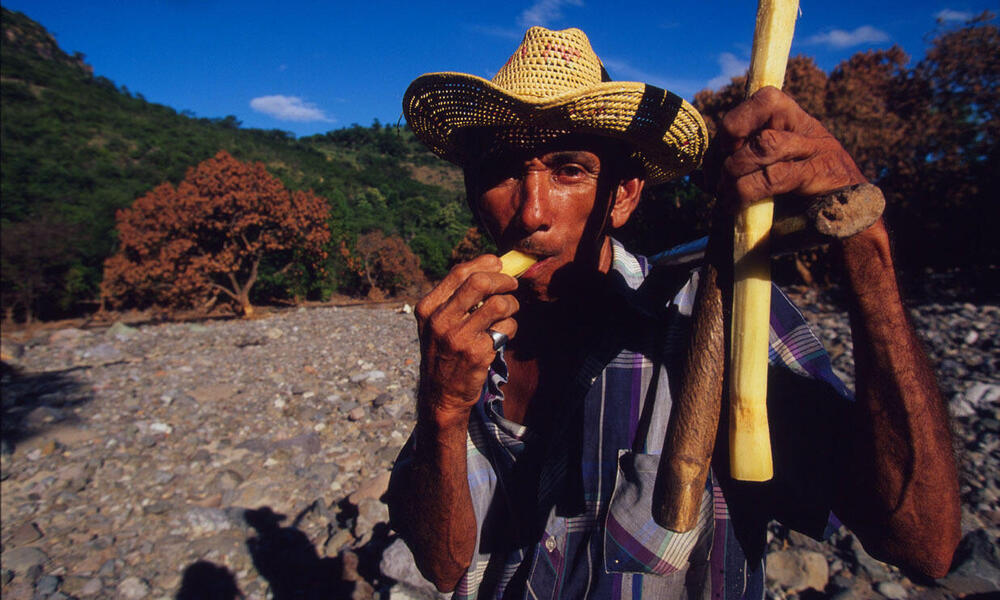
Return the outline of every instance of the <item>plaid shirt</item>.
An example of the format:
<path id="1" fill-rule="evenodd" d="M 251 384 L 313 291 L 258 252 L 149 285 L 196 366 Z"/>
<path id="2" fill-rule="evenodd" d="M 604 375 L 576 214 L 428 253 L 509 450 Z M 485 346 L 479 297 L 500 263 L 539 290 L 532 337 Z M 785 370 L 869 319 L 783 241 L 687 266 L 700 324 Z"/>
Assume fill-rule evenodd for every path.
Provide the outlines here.
<path id="1" fill-rule="evenodd" d="M 631 255 L 614 240 L 612 280 L 617 288 L 614 308 L 592 333 L 592 343 L 581 350 L 582 366 L 575 380 L 568 384 L 558 424 L 543 436 L 504 418 L 502 386 L 508 377 L 501 350 L 492 366 L 484 391 L 470 418 L 467 452 L 468 479 L 478 526 L 477 551 L 453 598 L 580 598 L 619 599 L 701 597 L 716 599 L 764 598 L 763 549 L 766 521 L 783 515 L 754 509 L 742 521 L 748 526 L 735 528 L 723 491 L 724 487 L 750 506 L 787 504 L 790 525 L 820 538 L 827 527 L 829 489 L 801 478 L 816 478 L 823 451 L 815 462 L 774 460 L 776 471 L 788 472 L 769 488 L 727 488 L 725 475 L 714 473 L 707 482 L 698 523 L 692 531 L 680 535 L 661 528 L 652 519 L 651 494 L 670 411 L 672 392 L 676 395 L 698 275 L 695 271 L 679 291 L 664 296 L 659 285 L 644 257 Z M 769 396 L 793 396 L 795 405 L 830 406 L 851 395 L 831 370 L 829 358 L 798 312 L 781 292 L 773 288 L 769 360 L 771 364 L 787 368 L 791 377 L 772 381 Z M 395 468 L 406 468 L 406 449 Z M 807 380 L 812 387 L 802 388 L 794 380 Z M 810 402 L 797 399 L 809 393 Z"/>

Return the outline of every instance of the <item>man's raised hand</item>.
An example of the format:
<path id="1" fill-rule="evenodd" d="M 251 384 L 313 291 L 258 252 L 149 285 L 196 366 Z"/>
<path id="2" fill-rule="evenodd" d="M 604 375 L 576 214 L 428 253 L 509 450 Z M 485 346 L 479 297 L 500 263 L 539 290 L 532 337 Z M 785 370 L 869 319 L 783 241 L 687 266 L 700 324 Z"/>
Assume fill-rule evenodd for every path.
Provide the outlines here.
<path id="1" fill-rule="evenodd" d="M 465 423 L 469 411 L 478 399 L 487 376 L 488 368 L 496 353 L 488 330 L 500 332 L 513 339 L 518 326 L 512 316 L 520 308 L 512 293 L 518 287 L 517 280 L 500 272 L 501 260 L 493 255 L 483 255 L 471 261 L 458 265 L 426 296 L 417 305 L 415 311 L 421 345 L 421 361 L 418 408 L 424 415 L 443 424 L 454 419 Z"/>
<path id="2" fill-rule="evenodd" d="M 805 196 L 820 195 L 842 187 L 863 183 L 866 179 L 840 143 L 814 118 L 801 109 L 790 96 L 773 87 L 765 87 L 725 115 L 719 132 L 716 150 L 723 159 L 718 181 L 717 194 L 733 211 L 763 198 L 786 194 Z"/>

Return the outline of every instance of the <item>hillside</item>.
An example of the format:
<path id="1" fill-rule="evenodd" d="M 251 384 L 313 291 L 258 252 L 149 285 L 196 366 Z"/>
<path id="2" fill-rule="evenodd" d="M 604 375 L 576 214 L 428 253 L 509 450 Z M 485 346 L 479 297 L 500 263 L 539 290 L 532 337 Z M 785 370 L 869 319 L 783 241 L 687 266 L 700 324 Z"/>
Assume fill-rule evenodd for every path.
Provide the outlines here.
<path id="1" fill-rule="evenodd" d="M 466 209 L 460 171 L 426 152 L 406 128 L 373 123 L 298 139 L 283 130 L 244 129 L 235 117 L 205 118 L 146 101 L 141 95 L 92 72 L 81 54 L 66 53 L 43 27 L 22 14 L 3 10 L 2 65 L 0 69 L 2 168 L 0 303 L 5 319 L 58 318 L 94 310 L 103 261 L 115 248 L 114 213 L 164 181 L 178 182 L 191 167 L 223 150 L 242 161 L 260 161 L 290 189 L 312 189 L 329 202 L 332 237 L 322 277 L 292 289 L 276 265 L 264 265 L 254 302 L 325 298 L 333 293 L 362 294 L 369 290 L 352 257 L 359 236 L 377 229 L 396 237 L 394 248 L 415 252 L 423 272 L 433 280 L 446 272 L 452 252 L 472 224 Z M 784 89 L 833 133 L 887 197 L 886 220 L 893 234 L 896 263 L 906 278 L 923 283 L 927 269 L 950 277 L 961 271 L 973 296 L 997 296 L 1000 248 L 994 241 L 993 225 L 1000 217 L 995 199 L 1000 193 L 1000 119 L 995 108 L 1000 105 L 1000 33 L 993 14 L 985 12 L 958 28 L 939 27 L 930 33 L 927 55 L 914 63 L 899 47 L 859 52 L 826 74 L 810 57 L 792 57 Z M 686 178 L 646 191 L 644 201 L 619 238 L 647 255 L 706 233 L 713 208 L 711 197 Z M 828 285 L 839 280 L 829 260 L 815 252 L 776 261 L 773 277 L 780 282 L 804 281 Z M 743 79 L 737 77 L 719 91 L 702 90 L 693 101 L 713 130 L 743 95 Z"/>
<path id="2" fill-rule="evenodd" d="M 142 95 L 93 72 L 80 53 L 68 54 L 42 26 L 20 13 L 2 9 L 2 66 L 0 70 L 3 116 L 0 138 L 2 145 L 2 222 L 3 244 L 2 301 L 5 315 L 53 317 L 85 311 L 96 300 L 102 262 L 114 250 L 114 213 L 163 181 L 178 182 L 189 168 L 224 149 L 240 160 L 262 162 L 291 189 L 312 189 L 329 200 L 339 239 L 350 243 L 357 234 L 376 227 L 405 237 L 431 276 L 441 275 L 450 252 L 470 224 L 462 206 L 464 193 L 457 170 L 423 150 L 408 130 L 391 126 L 354 127 L 300 140 L 282 130 L 243 129 L 236 117 L 202 118 L 145 100 Z"/>

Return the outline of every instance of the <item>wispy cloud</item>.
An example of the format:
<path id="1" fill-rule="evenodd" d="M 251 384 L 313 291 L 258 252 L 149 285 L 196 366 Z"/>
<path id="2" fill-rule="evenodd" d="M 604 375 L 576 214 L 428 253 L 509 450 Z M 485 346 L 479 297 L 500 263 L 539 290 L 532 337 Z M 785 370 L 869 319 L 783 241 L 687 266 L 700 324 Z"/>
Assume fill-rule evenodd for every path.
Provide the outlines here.
<path id="1" fill-rule="evenodd" d="M 524 32 L 519 29 L 473 24 L 464 26 L 469 30 L 476 33 L 492 37 L 510 40 L 516 42 L 521 42 Z"/>
<path id="2" fill-rule="evenodd" d="M 521 27 L 540 26 L 549 26 L 552 22 L 562 18 L 563 6 L 573 6 L 578 7 L 583 6 L 582 0 L 536 0 L 534 4 L 522 12 L 518 19 L 518 23 Z"/>
<path id="3" fill-rule="evenodd" d="M 667 78 L 657 74 L 649 72 L 637 67 L 626 61 L 612 57 L 608 57 L 601 60 L 613 79 L 621 81 L 636 81 L 646 83 L 665 89 L 682 96 L 694 95 L 699 89 L 698 82 L 688 80 Z"/>
<path id="4" fill-rule="evenodd" d="M 718 62 L 720 69 L 720 73 L 707 82 L 707 87 L 714 90 L 722 87 L 729 83 L 733 77 L 737 77 L 745 74 L 749 66 L 749 61 L 742 59 L 731 53 L 727 52 L 723 52 L 718 57 Z"/>
<path id="5" fill-rule="evenodd" d="M 847 48 L 864 44 L 885 42 L 890 39 L 888 34 L 869 25 L 863 25 L 851 31 L 836 29 L 827 32 L 814 35 L 804 40 L 804 44 L 817 45 L 823 45 L 837 49 Z"/>
<path id="6" fill-rule="evenodd" d="M 324 112 L 314 104 L 303 101 L 299 96 L 269 95 L 255 98 L 251 100 L 250 105 L 253 110 L 273 117 L 279 120 L 298 122 L 334 122 Z"/>
<path id="7" fill-rule="evenodd" d="M 958 11 L 950 9 L 943 9 L 934 15 L 935 18 L 943 22 L 965 22 L 970 20 L 974 17 L 973 13 L 966 11 Z"/>

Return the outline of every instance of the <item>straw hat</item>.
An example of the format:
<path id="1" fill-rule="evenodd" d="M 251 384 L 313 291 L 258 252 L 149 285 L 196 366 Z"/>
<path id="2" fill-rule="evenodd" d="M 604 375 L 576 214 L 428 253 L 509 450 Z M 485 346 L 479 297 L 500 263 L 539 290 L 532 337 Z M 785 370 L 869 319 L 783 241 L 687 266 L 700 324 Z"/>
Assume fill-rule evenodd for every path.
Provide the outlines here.
<path id="1" fill-rule="evenodd" d="M 411 129 L 434 153 L 462 167 L 475 154 L 470 149 L 470 134 L 489 137 L 489 147 L 532 147 L 569 133 L 585 133 L 623 140 L 635 147 L 645 167 L 648 183 L 660 183 L 683 175 L 698 167 L 708 144 L 707 129 L 698 111 L 682 98 L 654 86 L 636 82 L 612 82 L 584 33 L 577 28 L 555 31 L 532 26 L 513 55 L 491 81 L 473 75 L 449 72 L 420 75 L 408 88 L 403 99 L 403 113 Z"/>

